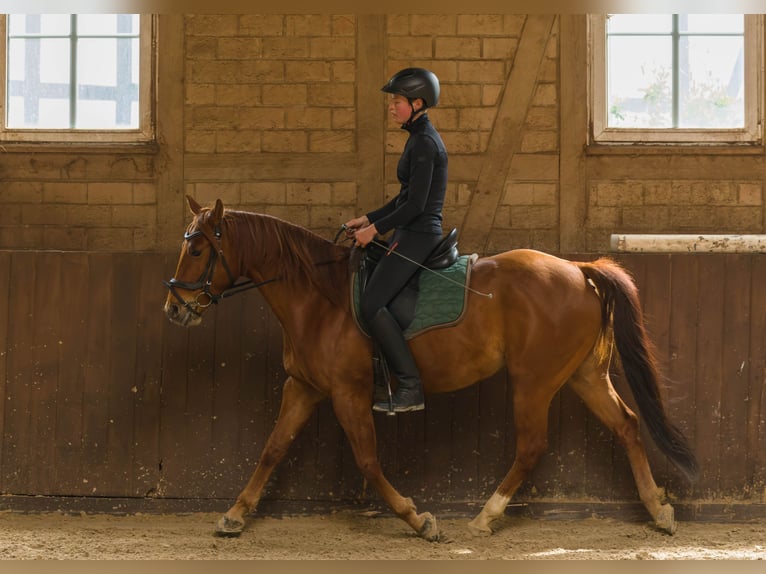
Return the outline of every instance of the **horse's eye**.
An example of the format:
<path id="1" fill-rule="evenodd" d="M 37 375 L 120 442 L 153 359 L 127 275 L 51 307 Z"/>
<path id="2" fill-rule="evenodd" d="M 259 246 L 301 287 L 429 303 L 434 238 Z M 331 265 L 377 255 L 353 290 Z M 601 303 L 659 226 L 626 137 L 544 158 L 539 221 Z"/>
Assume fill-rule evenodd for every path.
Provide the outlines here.
<path id="1" fill-rule="evenodd" d="M 203 253 L 198 249 L 196 248 L 190 243 L 187 248 L 187 253 L 192 257 L 198 257 Z"/>

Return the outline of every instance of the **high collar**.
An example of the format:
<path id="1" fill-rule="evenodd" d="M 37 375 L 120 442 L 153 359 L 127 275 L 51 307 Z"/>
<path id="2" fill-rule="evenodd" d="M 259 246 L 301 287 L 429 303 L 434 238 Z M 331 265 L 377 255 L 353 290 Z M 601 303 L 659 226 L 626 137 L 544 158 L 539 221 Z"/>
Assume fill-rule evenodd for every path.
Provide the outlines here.
<path id="1" fill-rule="evenodd" d="M 425 112 L 411 123 L 401 125 L 401 129 L 403 129 L 411 133 L 417 128 L 429 122 L 427 112 Z"/>

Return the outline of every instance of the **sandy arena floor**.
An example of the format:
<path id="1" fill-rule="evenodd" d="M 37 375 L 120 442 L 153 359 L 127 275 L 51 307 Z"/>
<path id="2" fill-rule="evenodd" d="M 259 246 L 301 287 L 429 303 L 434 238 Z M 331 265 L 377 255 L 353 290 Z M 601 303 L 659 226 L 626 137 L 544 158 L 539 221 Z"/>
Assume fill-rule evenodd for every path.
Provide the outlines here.
<path id="1" fill-rule="evenodd" d="M 657 560 L 691 559 L 704 560 L 766 560 L 766 524 L 679 523 L 677 534 L 670 536 L 656 531 L 647 523 L 623 522 L 612 519 L 554 520 L 508 517 L 495 524 L 496 533 L 486 538 L 472 538 L 466 527 L 469 518 L 438 519 L 443 538 L 442 542 L 430 543 L 419 538 L 401 521 L 388 515 L 344 510 L 323 516 L 273 518 L 254 516 L 240 538 L 230 539 L 213 537 L 212 531 L 219 514 L 153 515 L 87 515 L 0 513 L 0 559 L 110 559 L 157 560 L 180 559 L 230 560 L 389 559 L 423 560 L 436 559 L 503 559 L 544 560 L 626 559 Z"/>

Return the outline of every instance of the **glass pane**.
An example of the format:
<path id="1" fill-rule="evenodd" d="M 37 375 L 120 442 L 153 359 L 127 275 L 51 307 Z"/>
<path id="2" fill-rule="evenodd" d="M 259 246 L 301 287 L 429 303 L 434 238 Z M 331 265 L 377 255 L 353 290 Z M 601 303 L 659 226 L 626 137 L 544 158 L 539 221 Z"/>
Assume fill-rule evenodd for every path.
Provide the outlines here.
<path id="1" fill-rule="evenodd" d="M 26 61 L 26 46 L 35 41 L 39 47 L 39 41 L 35 40 L 14 39 L 10 39 L 8 43 L 8 61 L 7 72 L 9 85 L 11 81 L 22 81 L 25 79 Z"/>
<path id="2" fill-rule="evenodd" d="M 70 31 L 71 17 L 67 14 L 34 14 L 30 15 L 16 14 L 8 16 L 8 31 L 10 36 L 29 34 L 38 34 L 50 36 L 64 36 L 69 35 Z"/>
<path id="3" fill-rule="evenodd" d="M 39 66 L 39 78 L 41 83 L 52 83 L 69 86 L 70 82 L 70 43 L 68 39 L 39 39 L 40 48 L 38 64 Z M 27 72 L 33 72 L 30 69 L 32 62 L 30 58 L 27 68 Z M 28 40 L 28 42 L 37 42 L 34 40 Z"/>
<path id="4" fill-rule="evenodd" d="M 124 129 L 137 129 L 139 125 L 138 115 L 133 112 L 133 103 L 138 101 L 138 84 L 132 80 L 138 76 L 139 60 L 132 55 L 138 51 L 139 39 L 123 38 L 110 38 L 106 39 L 81 39 L 78 43 L 78 81 L 77 128 Z"/>
<path id="5" fill-rule="evenodd" d="M 744 14 L 689 14 L 687 15 L 679 15 L 679 28 L 682 33 L 731 33 L 744 34 Z"/>
<path id="6" fill-rule="evenodd" d="M 78 85 L 86 84 L 104 86 L 116 86 L 116 52 L 117 39 L 80 39 L 78 43 L 77 53 Z"/>
<path id="7" fill-rule="evenodd" d="M 672 127 L 672 46 L 670 37 L 610 37 L 608 43 L 608 54 L 607 123 L 608 127 L 658 128 Z"/>
<path id="8" fill-rule="evenodd" d="M 9 43 L 9 58 L 7 96 L 9 102 L 8 119 L 8 128 L 54 128 L 69 127 L 69 94 L 70 90 L 69 71 L 70 67 L 69 52 L 69 41 L 62 39 L 12 39 Z"/>
<path id="9" fill-rule="evenodd" d="M 636 34 L 653 33 L 668 34 L 672 32 L 672 15 L 668 14 L 661 14 L 657 15 L 649 14 L 610 14 L 607 20 L 607 34 Z"/>
<path id="10" fill-rule="evenodd" d="M 110 101 L 86 100 L 78 99 L 77 106 L 77 128 L 84 129 L 107 129 L 117 127 L 115 122 L 116 112 L 115 114 L 116 105 L 114 101 Z"/>
<path id="11" fill-rule="evenodd" d="M 711 128 L 736 127 L 744 127 L 744 49 L 742 37 L 682 37 L 679 43 L 679 127 Z"/>
<path id="12" fill-rule="evenodd" d="M 78 35 L 83 36 L 104 36 L 122 34 L 132 34 L 137 35 L 139 32 L 139 16 L 134 14 L 83 14 L 78 16 Z"/>

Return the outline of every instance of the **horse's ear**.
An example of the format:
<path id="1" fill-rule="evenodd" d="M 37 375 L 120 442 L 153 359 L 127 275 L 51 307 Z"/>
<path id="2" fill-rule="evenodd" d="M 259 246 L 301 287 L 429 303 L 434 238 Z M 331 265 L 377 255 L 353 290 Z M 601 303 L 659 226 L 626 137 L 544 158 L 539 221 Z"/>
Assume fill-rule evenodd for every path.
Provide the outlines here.
<path id="1" fill-rule="evenodd" d="M 189 195 L 186 195 L 187 200 L 190 208 L 192 212 L 194 215 L 198 215 L 201 210 L 201 206 L 197 203 L 195 199 Z"/>
<path id="2" fill-rule="evenodd" d="M 221 199 L 217 199 L 215 205 L 213 209 L 213 214 L 211 220 L 216 223 L 220 222 L 222 220 L 224 208 Z"/>

